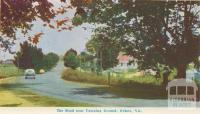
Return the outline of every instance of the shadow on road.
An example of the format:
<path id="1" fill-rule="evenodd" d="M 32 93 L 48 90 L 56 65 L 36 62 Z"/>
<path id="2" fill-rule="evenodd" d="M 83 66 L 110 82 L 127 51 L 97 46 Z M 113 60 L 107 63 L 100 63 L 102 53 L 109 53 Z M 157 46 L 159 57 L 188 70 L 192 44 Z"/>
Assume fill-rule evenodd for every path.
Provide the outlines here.
<path id="1" fill-rule="evenodd" d="M 100 87 L 96 87 L 82 88 L 78 88 L 73 91 L 73 94 L 77 94 L 92 95 L 101 95 L 102 98 L 126 98 L 143 99 L 167 99 L 166 89 L 161 86 L 149 86 L 145 88 L 144 86 L 140 86 L 130 87 L 129 88 L 127 87 L 111 86 L 102 86 Z"/>

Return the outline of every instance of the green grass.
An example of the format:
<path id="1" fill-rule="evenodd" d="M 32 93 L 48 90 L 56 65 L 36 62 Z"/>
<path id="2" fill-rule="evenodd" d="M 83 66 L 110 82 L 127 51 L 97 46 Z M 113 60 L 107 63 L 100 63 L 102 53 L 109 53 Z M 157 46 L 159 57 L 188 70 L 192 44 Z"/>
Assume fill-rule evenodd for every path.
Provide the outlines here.
<path id="1" fill-rule="evenodd" d="M 84 103 L 74 102 L 70 101 L 62 100 L 55 98 L 44 96 L 39 95 L 28 91 L 26 91 L 19 89 L 11 89 L 3 87 L 0 87 L 0 96 L 5 96 L 1 99 L 0 97 L 0 107 L 36 107 L 40 106 L 41 107 L 84 107 L 95 106 L 90 104 Z"/>
<path id="2" fill-rule="evenodd" d="M 95 106 L 90 104 L 85 103 L 75 102 L 64 100 L 62 100 L 55 98 L 44 96 L 42 96 L 35 94 L 34 93 L 21 90 L 20 92 L 19 90 L 14 92 L 17 94 L 22 96 L 20 97 L 32 103 L 36 106 L 54 107 L 84 107 Z"/>
<path id="3" fill-rule="evenodd" d="M 104 76 L 99 76 L 93 73 L 86 72 L 82 72 L 75 70 L 69 69 L 67 69 L 63 71 L 62 76 L 63 79 L 71 81 L 83 82 L 90 83 L 99 84 L 103 84 L 101 85 L 107 84 L 107 78 Z"/>
<path id="4" fill-rule="evenodd" d="M 85 72 L 81 72 L 76 70 L 69 69 L 65 69 L 62 74 L 62 78 L 66 80 L 72 81 L 83 82 L 97 84 L 103 85 L 108 84 L 108 76 L 104 75 L 99 76 L 94 73 Z M 111 85 L 115 85 L 119 86 L 130 85 L 136 83 L 152 85 L 159 85 L 161 84 L 161 80 L 157 80 L 154 76 L 148 75 L 143 76 L 139 77 L 135 76 L 136 77 L 127 78 L 126 79 L 124 75 L 120 75 L 122 76 L 111 76 Z"/>
<path id="5" fill-rule="evenodd" d="M 19 76 L 23 75 L 23 70 L 17 68 L 15 65 L 11 64 L 0 64 L 0 78 L 4 78 L 8 77 Z"/>
<path id="6" fill-rule="evenodd" d="M 165 87 L 160 83 L 162 83 L 161 79 L 157 79 L 153 76 L 149 75 L 144 75 L 146 76 L 139 77 L 125 78 L 122 76 L 111 76 L 111 84 L 110 86 L 96 87 L 95 90 L 100 91 L 106 91 L 117 96 L 128 98 L 134 98 L 151 99 L 166 98 L 166 92 Z M 96 84 L 107 85 L 108 83 L 108 77 L 103 75 L 104 76 L 97 76 L 96 74 L 92 73 L 82 72 L 75 70 L 70 69 L 66 69 L 63 71 L 62 78 L 66 80 L 79 82 Z"/>

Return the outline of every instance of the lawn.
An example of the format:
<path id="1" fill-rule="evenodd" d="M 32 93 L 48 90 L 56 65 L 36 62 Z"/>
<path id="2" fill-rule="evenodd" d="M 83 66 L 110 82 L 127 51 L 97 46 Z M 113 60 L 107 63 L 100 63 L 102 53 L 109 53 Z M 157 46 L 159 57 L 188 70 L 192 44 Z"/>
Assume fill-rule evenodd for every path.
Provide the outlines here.
<path id="1" fill-rule="evenodd" d="M 23 70 L 17 68 L 15 65 L 11 64 L 0 64 L 0 78 L 4 78 L 16 76 L 22 76 L 23 74 Z"/>
<path id="2" fill-rule="evenodd" d="M 78 107 L 76 106 L 85 107 L 94 106 L 94 105 L 83 103 L 69 101 L 65 101 L 58 99 L 45 96 L 38 95 L 34 93 L 27 91 L 26 91 L 19 89 L 9 89 L 4 87 L 0 87 L 0 107 Z"/>

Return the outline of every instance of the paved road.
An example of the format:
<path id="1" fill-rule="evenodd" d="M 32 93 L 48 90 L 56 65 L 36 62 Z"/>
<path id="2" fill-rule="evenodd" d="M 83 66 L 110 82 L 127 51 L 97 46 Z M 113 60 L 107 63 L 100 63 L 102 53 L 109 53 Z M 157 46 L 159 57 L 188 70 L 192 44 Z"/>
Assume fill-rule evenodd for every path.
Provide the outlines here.
<path id="1" fill-rule="evenodd" d="M 108 93 L 105 91 L 99 91 L 94 88 L 98 87 L 102 87 L 101 86 L 85 84 L 82 84 L 73 82 L 65 81 L 61 79 L 61 73 L 64 68 L 64 66 L 60 62 L 53 70 L 44 74 L 36 76 L 36 80 L 25 80 L 24 77 L 19 77 L 17 81 L 18 85 L 21 85 L 17 88 L 30 90 L 39 94 L 66 100 L 94 104 L 98 106 L 120 106 L 135 107 L 133 106 L 142 107 L 152 107 L 156 106 L 159 107 L 163 107 L 167 106 L 167 100 L 160 99 L 156 100 L 144 99 L 124 98 Z"/>

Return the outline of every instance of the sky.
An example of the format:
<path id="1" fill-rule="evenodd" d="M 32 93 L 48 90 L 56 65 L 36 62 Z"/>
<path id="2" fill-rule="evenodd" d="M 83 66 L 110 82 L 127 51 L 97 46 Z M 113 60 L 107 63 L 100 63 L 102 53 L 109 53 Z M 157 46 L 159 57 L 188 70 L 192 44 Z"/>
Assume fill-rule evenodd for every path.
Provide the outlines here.
<path id="1" fill-rule="evenodd" d="M 43 25 L 41 21 L 37 21 L 35 22 L 31 32 L 29 34 L 33 35 L 39 32 L 43 32 L 44 34 L 40 39 L 40 41 L 37 46 L 42 49 L 45 54 L 51 52 L 52 52 L 56 53 L 60 55 L 64 55 L 65 52 L 71 48 L 75 49 L 79 53 L 85 50 L 85 45 L 92 33 L 92 28 L 95 26 L 86 23 L 80 26 L 76 27 L 74 27 L 71 31 L 67 30 L 61 32 L 45 27 L 41 26 Z M 17 35 L 18 39 L 19 38 L 15 45 L 12 48 L 13 51 L 19 51 L 20 47 L 19 48 L 19 43 L 24 41 L 28 38 L 19 33 Z M 1 50 L 0 60 L 12 59 L 14 55 L 12 55 L 7 52 L 2 52 Z M 74 16 L 75 10 L 76 9 L 72 9 L 62 16 L 61 16 L 57 18 L 61 18 L 66 17 L 71 18 Z M 56 7 L 61 5 L 59 1 L 58 3 L 58 0 L 50 0 L 54 5 Z M 87 28 L 86 30 L 84 29 Z"/>

